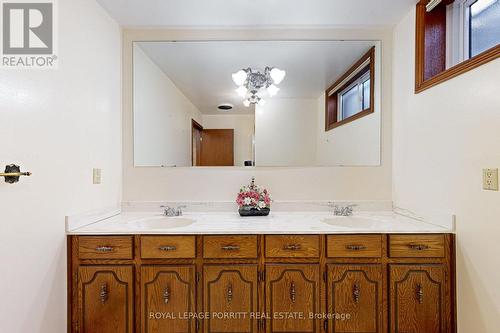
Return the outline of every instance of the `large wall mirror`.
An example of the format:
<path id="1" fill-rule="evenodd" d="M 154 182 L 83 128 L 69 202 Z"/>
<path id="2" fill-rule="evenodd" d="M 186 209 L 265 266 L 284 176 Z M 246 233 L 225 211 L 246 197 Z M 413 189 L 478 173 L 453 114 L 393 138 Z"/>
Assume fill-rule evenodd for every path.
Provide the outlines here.
<path id="1" fill-rule="evenodd" d="M 380 58 L 380 41 L 177 41 L 173 42 L 134 42 L 133 51 L 134 162 L 135 166 L 183 167 L 200 166 L 280 166 L 379 166 L 381 157 Z"/>

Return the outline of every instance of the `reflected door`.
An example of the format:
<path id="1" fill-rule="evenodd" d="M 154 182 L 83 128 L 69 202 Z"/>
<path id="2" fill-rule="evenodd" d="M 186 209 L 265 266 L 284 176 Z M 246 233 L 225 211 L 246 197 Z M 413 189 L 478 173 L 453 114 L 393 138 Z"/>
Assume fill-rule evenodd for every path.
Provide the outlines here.
<path id="1" fill-rule="evenodd" d="M 201 157 L 199 166 L 234 166 L 234 129 L 203 129 L 201 140 Z"/>

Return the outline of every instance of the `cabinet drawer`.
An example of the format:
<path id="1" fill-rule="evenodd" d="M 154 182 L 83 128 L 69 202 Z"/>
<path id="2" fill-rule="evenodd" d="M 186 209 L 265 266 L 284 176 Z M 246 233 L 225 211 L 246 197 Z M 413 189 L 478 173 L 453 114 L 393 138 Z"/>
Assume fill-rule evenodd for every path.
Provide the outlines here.
<path id="1" fill-rule="evenodd" d="M 133 236 L 78 236 L 78 257 L 81 259 L 133 259 Z"/>
<path id="2" fill-rule="evenodd" d="M 288 236 L 265 236 L 265 253 L 266 257 L 284 258 L 285 257 L 299 257 L 306 258 L 310 257 L 315 258 L 319 257 L 319 236 L 309 236 L 292 235 Z"/>
<path id="3" fill-rule="evenodd" d="M 327 238 L 327 257 L 338 257 L 340 258 L 345 257 L 356 258 L 358 257 L 365 258 L 369 257 L 374 258 L 380 258 L 382 253 L 382 235 L 329 235 Z"/>
<path id="4" fill-rule="evenodd" d="M 257 258 L 257 236 L 204 236 L 203 241 L 203 258 Z"/>
<path id="5" fill-rule="evenodd" d="M 141 258 L 146 259 L 176 258 L 196 258 L 196 236 L 141 236 Z"/>
<path id="6" fill-rule="evenodd" d="M 389 257 L 444 257 L 444 235 L 389 235 Z"/>

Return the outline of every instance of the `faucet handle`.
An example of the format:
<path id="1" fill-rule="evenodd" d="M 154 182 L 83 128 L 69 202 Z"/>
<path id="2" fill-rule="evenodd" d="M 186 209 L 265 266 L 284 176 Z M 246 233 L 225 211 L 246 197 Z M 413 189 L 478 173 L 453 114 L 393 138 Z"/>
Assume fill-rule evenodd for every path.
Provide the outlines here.
<path id="1" fill-rule="evenodd" d="M 164 215 L 169 216 L 173 213 L 172 212 L 173 208 L 167 205 L 160 205 L 160 208 L 163 208 L 164 214 Z"/>
<path id="2" fill-rule="evenodd" d="M 187 205 L 181 205 L 177 206 L 177 214 L 178 216 L 182 216 L 183 212 L 182 211 L 183 208 L 187 208 Z"/>

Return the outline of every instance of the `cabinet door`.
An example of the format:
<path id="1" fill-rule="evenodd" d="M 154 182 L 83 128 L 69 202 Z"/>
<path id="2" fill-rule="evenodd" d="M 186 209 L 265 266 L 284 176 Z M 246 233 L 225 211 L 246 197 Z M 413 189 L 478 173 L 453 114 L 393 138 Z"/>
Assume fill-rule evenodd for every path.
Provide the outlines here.
<path id="1" fill-rule="evenodd" d="M 390 293 L 391 315 L 391 332 L 398 333 L 436 333 L 445 332 L 443 324 L 444 302 L 445 287 L 444 284 L 444 268 L 440 265 L 390 265 Z"/>
<path id="2" fill-rule="evenodd" d="M 257 331 L 257 323 L 252 314 L 257 311 L 257 265 L 204 265 L 204 311 L 211 314 L 210 318 L 205 321 L 204 332 L 217 333 L 225 332 L 230 333 L 248 333 Z"/>
<path id="3" fill-rule="evenodd" d="M 327 301 L 328 307 L 328 313 L 335 314 L 339 314 L 339 317 L 331 321 L 331 332 L 359 333 L 364 332 L 377 333 L 383 331 L 382 322 L 382 269 L 380 265 L 355 265 L 339 264 L 337 265 L 328 265 L 328 297 Z M 342 315 L 349 315 L 347 319 Z"/>
<path id="4" fill-rule="evenodd" d="M 80 332 L 89 333 L 124 333 L 133 332 L 133 268 L 130 266 L 81 266 L 78 271 L 78 291 Z"/>
<path id="5" fill-rule="evenodd" d="M 154 333 L 158 332 L 167 333 L 183 333 L 194 332 L 195 324 L 193 319 L 184 314 L 195 312 L 195 269 L 191 264 L 186 266 L 145 266 L 141 267 L 141 291 L 142 333 Z"/>
<path id="6" fill-rule="evenodd" d="M 266 266 L 266 311 L 270 317 L 267 327 L 267 332 L 300 332 L 302 333 L 319 331 L 319 324 L 318 320 L 310 319 L 308 315 L 318 313 L 320 300 L 319 289 L 319 265 L 315 264 L 270 264 Z"/>

